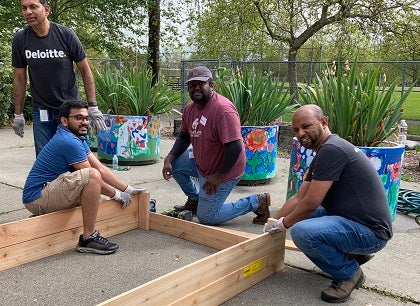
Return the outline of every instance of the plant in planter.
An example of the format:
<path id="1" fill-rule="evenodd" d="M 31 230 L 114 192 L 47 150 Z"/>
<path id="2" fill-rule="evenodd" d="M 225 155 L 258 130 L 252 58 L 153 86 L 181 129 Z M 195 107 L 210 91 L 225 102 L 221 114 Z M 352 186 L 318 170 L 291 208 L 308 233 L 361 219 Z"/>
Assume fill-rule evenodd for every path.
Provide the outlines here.
<path id="1" fill-rule="evenodd" d="M 385 78 L 380 76 L 380 67 L 364 72 L 360 71 L 357 61 L 350 68 L 347 61 L 343 70 L 340 65 L 327 69 L 324 76 L 317 76 L 316 83 L 312 86 L 303 86 L 300 94 L 301 104 L 315 104 L 321 107 L 328 118 L 330 130 L 357 146 L 369 157 L 380 175 L 387 193 L 391 214 L 395 216 L 400 180 L 400 174 L 405 147 L 388 140 L 394 136 L 403 110 L 402 105 L 411 91 L 412 87 L 396 100 L 393 96 L 397 81 L 387 86 Z M 292 155 L 290 164 L 288 198 L 296 192 L 301 182 L 301 176 L 315 154 L 309 150 L 301 150 L 299 143 L 295 141 L 292 150 Z M 302 151 L 304 155 L 298 157 Z"/>
<path id="2" fill-rule="evenodd" d="M 264 74 L 253 69 L 242 72 L 239 71 L 228 78 L 226 68 L 221 67 L 216 70 L 216 90 L 221 94 L 230 99 L 234 104 L 238 111 L 240 117 L 242 128 L 242 135 L 245 146 L 247 161 L 245 172 L 241 180 L 241 184 L 252 183 L 265 183 L 275 176 L 278 138 L 278 126 L 272 124 L 284 114 L 289 112 L 296 108 L 297 104 L 291 104 L 291 98 L 284 86 L 284 82 L 280 82 L 269 74 Z"/>
<path id="3" fill-rule="evenodd" d="M 170 112 L 170 106 L 181 98 L 180 92 L 173 91 L 163 80 L 159 80 L 156 84 L 152 86 L 152 74 L 149 68 L 135 69 L 124 69 L 120 71 L 115 69 L 107 68 L 101 73 L 95 72 L 96 89 L 100 98 L 98 102 L 103 109 L 108 109 L 108 114 L 104 115 L 107 130 L 98 132 L 98 157 L 106 163 L 111 163 L 113 155 L 117 155 L 120 164 L 146 164 L 153 163 L 159 159 L 160 141 L 160 115 Z"/>

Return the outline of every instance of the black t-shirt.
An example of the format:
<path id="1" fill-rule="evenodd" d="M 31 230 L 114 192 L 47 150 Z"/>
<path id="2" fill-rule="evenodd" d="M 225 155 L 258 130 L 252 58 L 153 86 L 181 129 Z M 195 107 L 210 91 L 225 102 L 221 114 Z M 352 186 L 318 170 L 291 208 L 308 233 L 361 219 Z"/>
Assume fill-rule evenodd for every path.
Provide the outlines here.
<path id="1" fill-rule="evenodd" d="M 50 109 L 58 109 L 61 104 L 66 100 L 78 98 L 79 94 L 74 69 L 73 62 L 77 63 L 85 59 L 86 55 L 80 41 L 72 29 L 52 22 L 50 22 L 50 29 L 48 34 L 43 37 L 38 37 L 32 29 L 28 26 L 15 34 L 12 45 L 12 63 L 15 68 L 28 68 L 33 105 L 41 108 Z"/>
<path id="2" fill-rule="evenodd" d="M 328 215 L 334 215 L 341 216 L 348 219 L 353 220 L 366 226 L 372 230 L 379 239 L 388 240 L 392 237 L 392 222 L 385 190 L 381 180 L 376 170 L 365 154 L 352 144 L 334 134 L 329 136 L 327 140 L 318 151 L 309 168 L 307 176 L 304 180 L 333 181 L 333 183 L 326 195 L 322 203 Z"/>

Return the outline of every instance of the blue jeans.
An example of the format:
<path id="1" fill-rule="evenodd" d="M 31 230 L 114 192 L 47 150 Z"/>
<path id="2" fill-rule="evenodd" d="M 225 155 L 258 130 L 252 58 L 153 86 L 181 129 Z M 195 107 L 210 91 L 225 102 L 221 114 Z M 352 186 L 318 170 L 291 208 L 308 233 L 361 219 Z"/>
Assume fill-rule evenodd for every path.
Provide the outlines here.
<path id="1" fill-rule="evenodd" d="M 326 215 L 324 207 L 320 206 L 313 214 L 311 218 L 300 221 L 293 225 L 291 229 L 291 235 L 293 240 L 296 245 L 314 264 L 337 280 L 347 280 L 354 277 L 359 267 L 358 263 L 353 259 L 349 259 L 347 254 L 363 254 L 365 255 L 375 253 L 384 248 L 387 242 L 376 237 L 374 233 L 367 227 L 357 222 L 338 216 Z"/>
<path id="2" fill-rule="evenodd" d="M 54 135 L 60 122 L 59 110 L 47 110 L 48 116 L 48 121 L 41 121 L 40 114 L 40 108 L 33 106 L 33 133 L 36 155 L 37 157 L 41 150 L 48 142 Z"/>
<path id="3" fill-rule="evenodd" d="M 225 182 L 221 184 L 217 187 L 217 194 L 207 194 L 203 187 L 207 179 L 200 174 L 195 163 L 195 159 L 188 157 L 192 149 L 188 149 L 172 163 L 172 167 L 173 177 L 181 188 L 185 195 L 192 200 L 198 200 L 197 217 L 200 223 L 208 225 L 219 225 L 229 220 L 257 209 L 258 205 L 258 196 L 254 194 L 230 203 L 224 203 L 227 198 L 240 179 L 236 179 Z M 198 189 L 192 178 L 198 178 L 199 187 Z"/>

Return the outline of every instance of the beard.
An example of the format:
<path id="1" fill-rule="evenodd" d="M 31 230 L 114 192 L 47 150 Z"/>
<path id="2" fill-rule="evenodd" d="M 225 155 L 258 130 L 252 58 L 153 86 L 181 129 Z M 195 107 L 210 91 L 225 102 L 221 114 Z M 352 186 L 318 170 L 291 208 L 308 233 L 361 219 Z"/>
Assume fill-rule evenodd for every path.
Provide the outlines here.
<path id="1" fill-rule="evenodd" d="M 68 126 L 68 129 L 76 136 L 80 138 L 81 137 L 86 136 L 88 132 L 89 124 L 81 124 L 76 127 L 71 125 Z"/>
<path id="2" fill-rule="evenodd" d="M 190 97 L 193 102 L 197 104 L 202 105 L 206 104 L 210 99 L 212 95 L 212 91 L 211 90 L 206 93 L 204 93 L 201 91 L 195 91 L 191 93 L 190 92 Z"/>
<path id="3" fill-rule="evenodd" d="M 318 146 L 320 141 L 322 140 L 323 130 L 321 127 L 319 127 L 316 133 L 311 135 L 307 134 L 306 133 L 303 137 L 299 138 L 299 143 L 304 147 L 308 149 L 312 149 L 317 146 Z"/>

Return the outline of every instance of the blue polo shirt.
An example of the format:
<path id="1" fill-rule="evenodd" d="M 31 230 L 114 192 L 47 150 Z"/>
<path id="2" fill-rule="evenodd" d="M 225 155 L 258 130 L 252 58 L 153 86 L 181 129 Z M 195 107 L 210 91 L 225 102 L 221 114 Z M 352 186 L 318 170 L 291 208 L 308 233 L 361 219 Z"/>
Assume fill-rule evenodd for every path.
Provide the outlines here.
<path id="1" fill-rule="evenodd" d="M 65 172 L 71 172 L 75 171 L 72 165 L 88 160 L 88 154 L 91 152 L 87 143 L 84 137 L 78 137 L 72 133 L 69 129 L 60 124 L 57 129 L 56 133 L 53 137 L 43 148 L 39 154 L 27 178 L 23 192 L 23 203 L 25 204 L 33 202 L 41 196 L 41 192 L 45 185 L 47 183 L 52 181 Z"/>

